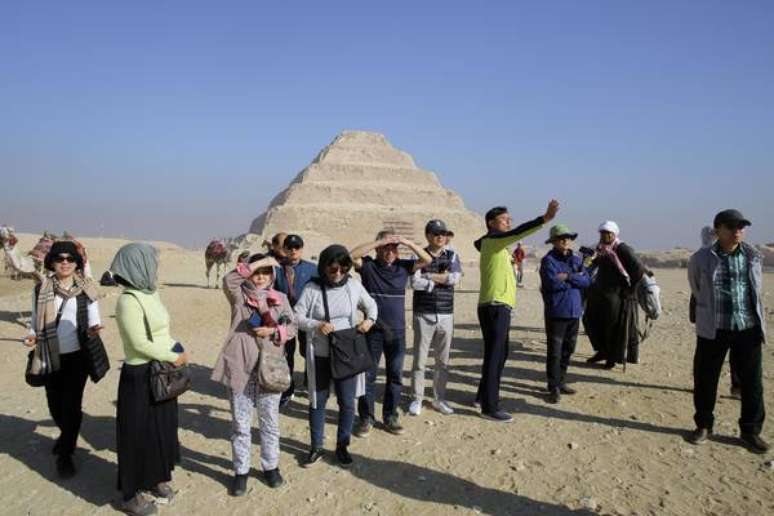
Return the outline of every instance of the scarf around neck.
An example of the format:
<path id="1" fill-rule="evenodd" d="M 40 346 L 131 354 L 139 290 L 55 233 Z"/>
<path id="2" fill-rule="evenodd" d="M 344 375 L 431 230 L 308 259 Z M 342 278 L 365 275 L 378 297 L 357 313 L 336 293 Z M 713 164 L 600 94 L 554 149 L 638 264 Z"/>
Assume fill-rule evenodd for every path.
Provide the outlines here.
<path id="1" fill-rule="evenodd" d="M 617 253 L 617 249 L 622 242 L 617 236 L 612 243 L 608 244 L 599 243 L 596 249 L 597 253 L 600 257 L 606 257 L 610 259 L 624 278 L 628 286 L 632 283 L 629 275 L 622 263 Z"/>

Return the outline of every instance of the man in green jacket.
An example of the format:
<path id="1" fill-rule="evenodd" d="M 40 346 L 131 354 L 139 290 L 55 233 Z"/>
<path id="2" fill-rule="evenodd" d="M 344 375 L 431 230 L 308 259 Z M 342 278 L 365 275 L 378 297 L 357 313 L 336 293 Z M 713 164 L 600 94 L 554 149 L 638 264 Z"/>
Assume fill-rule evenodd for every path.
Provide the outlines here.
<path id="1" fill-rule="evenodd" d="M 499 408 L 499 391 L 501 376 L 508 354 L 509 334 L 511 311 L 515 304 L 516 284 L 510 259 L 509 246 L 535 232 L 554 218 L 559 209 L 559 201 L 551 200 L 546 210 L 545 214 L 511 229 L 511 217 L 506 207 L 501 206 L 490 209 L 485 216 L 488 232 L 473 243 L 480 253 L 480 292 L 478 304 L 478 317 L 484 341 L 484 357 L 476 401 L 480 405 L 483 417 L 500 422 L 512 422 L 512 416 Z"/>

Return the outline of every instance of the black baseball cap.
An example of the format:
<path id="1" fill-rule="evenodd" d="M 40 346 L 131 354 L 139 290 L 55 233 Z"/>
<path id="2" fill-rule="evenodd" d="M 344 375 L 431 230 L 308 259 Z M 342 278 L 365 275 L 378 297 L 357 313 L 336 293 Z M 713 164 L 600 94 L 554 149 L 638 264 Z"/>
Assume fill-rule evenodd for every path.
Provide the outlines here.
<path id="1" fill-rule="evenodd" d="M 285 238 L 283 245 L 284 249 L 296 249 L 304 247 L 304 242 L 302 238 L 298 235 L 294 234 L 288 234 Z"/>
<path id="2" fill-rule="evenodd" d="M 735 209 L 727 209 L 716 214 L 713 225 L 717 227 L 721 225 L 732 226 L 752 226 L 751 222 L 743 216 L 741 212 Z"/>
<path id="3" fill-rule="evenodd" d="M 433 219 L 426 224 L 425 231 L 426 234 L 441 235 L 448 235 L 451 233 L 448 229 L 445 223 L 441 220 L 437 219 Z"/>

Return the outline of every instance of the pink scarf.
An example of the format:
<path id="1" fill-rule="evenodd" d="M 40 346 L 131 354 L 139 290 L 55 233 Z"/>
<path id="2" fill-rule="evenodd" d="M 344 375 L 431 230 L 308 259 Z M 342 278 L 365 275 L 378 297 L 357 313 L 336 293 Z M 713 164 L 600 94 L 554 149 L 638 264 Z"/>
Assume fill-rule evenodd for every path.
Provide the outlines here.
<path id="1" fill-rule="evenodd" d="M 608 257 L 615 265 L 619 271 L 624 277 L 628 285 L 630 285 L 630 277 L 619 258 L 616 252 L 617 247 L 622 243 L 617 236 L 612 243 L 608 244 L 599 243 L 596 249 L 598 256 L 603 257 Z"/>
<path id="2" fill-rule="evenodd" d="M 246 304 L 257 310 L 261 317 L 264 326 L 268 327 L 277 328 L 277 335 L 279 340 L 279 344 L 284 344 L 287 340 L 287 330 L 285 325 L 278 324 L 269 308 L 279 306 L 282 302 L 280 293 L 271 287 L 261 289 L 257 287 L 248 279 L 242 283 L 241 288 Z"/>

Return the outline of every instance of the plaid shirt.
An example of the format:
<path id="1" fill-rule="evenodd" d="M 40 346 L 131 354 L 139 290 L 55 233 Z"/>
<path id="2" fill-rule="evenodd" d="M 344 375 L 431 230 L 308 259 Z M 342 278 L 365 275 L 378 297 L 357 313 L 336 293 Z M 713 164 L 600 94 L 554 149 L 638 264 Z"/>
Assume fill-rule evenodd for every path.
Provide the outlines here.
<path id="1" fill-rule="evenodd" d="M 755 312 L 752 308 L 747 256 L 741 245 L 733 253 L 726 253 L 715 243 L 714 250 L 720 260 L 720 265 L 716 271 L 714 279 L 716 322 L 717 329 L 739 331 L 751 328 L 756 325 Z"/>

